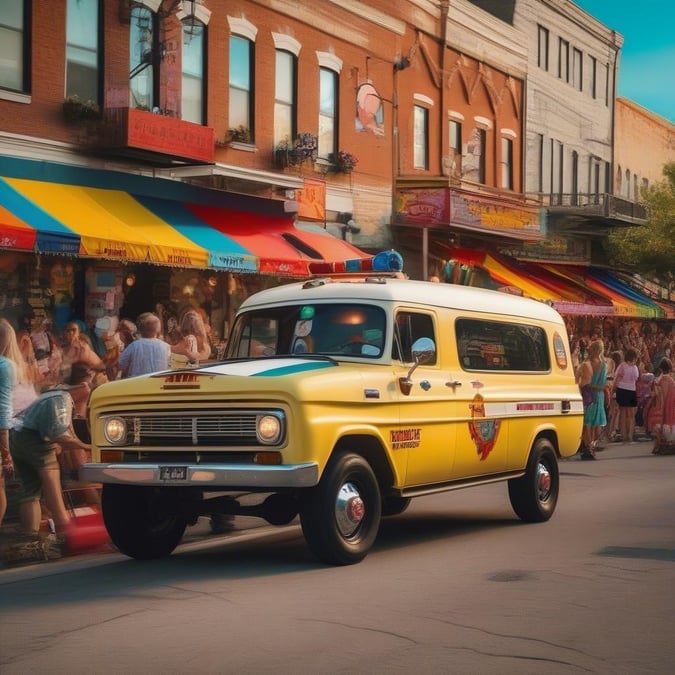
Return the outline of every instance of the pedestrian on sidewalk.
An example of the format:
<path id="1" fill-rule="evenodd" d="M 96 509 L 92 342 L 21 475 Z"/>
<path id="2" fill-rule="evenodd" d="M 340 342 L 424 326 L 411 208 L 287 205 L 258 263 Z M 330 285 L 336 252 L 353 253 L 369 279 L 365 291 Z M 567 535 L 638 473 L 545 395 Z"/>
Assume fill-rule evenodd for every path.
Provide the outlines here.
<path id="1" fill-rule="evenodd" d="M 603 356 L 604 352 L 604 345 L 602 340 L 595 340 L 589 345 L 587 358 L 583 361 L 578 370 L 577 377 L 577 382 L 581 390 L 584 403 L 584 414 L 581 459 L 594 459 L 600 435 L 607 422 L 605 407 L 605 388 L 607 380 L 607 365 Z"/>
<path id="2" fill-rule="evenodd" d="M 640 376 L 639 368 L 636 363 L 637 353 L 635 349 L 630 348 L 625 351 L 624 361 L 619 365 L 614 378 L 614 390 L 619 411 L 619 427 L 623 443 L 633 443 L 637 408 L 637 383 Z"/>
<path id="3" fill-rule="evenodd" d="M 160 318 L 155 313 L 147 312 L 139 316 L 137 322 L 140 336 L 124 348 L 119 358 L 119 365 L 122 378 L 133 377 L 150 373 L 168 370 L 171 352 L 171 348 L 169 344 L 160 338 L 162 327 Z"/>
<path id="4" fill-rule="evenodd" d="M 13 329 L 3 317 L 0 321 L 0 524 L 1 526 L 7 509 L 7 499 L 5 487 L 5 479 L 14 476 L 14 466 L 9 447 L 9 432 L 13 415 L 12 394 L 16 380 L 14 365 L 11 359 L 6 356 L 7 352 L 11 349 L 10 335 L 14 335 L 14 342 L 19 357 L 22 359 Z"/>

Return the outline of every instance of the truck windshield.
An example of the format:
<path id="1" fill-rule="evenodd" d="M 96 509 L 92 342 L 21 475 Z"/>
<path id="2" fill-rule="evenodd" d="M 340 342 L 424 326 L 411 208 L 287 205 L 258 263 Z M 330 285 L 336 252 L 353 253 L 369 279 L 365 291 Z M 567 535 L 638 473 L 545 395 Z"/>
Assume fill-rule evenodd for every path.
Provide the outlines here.
<path id="1" fill-rule="evenodd" d="M 254 357 L 295 354 L 315 354 L 331 356 L 347 355 L 378 359 L 382 354 L 385 340 L 386 314 L 380 307 L 365 304 L 349 303 L 307 304 L 250 310 L 237 317 L 228 345 L 227 356 L 231 358 Z"/>

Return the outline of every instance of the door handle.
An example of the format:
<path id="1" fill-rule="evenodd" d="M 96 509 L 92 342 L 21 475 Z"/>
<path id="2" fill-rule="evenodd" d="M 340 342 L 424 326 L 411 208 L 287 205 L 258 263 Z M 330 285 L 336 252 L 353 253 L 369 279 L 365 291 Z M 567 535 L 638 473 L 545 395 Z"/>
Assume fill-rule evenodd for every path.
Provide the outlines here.
<path id="1" fill-rule="evenodd" d="M 456 380 L 454 381 L 449 381 L 445 383 L 445 386 L 453 389 L 453 392 L 456 388 L 457 387 L 462 386 L 462 382 Z"/>

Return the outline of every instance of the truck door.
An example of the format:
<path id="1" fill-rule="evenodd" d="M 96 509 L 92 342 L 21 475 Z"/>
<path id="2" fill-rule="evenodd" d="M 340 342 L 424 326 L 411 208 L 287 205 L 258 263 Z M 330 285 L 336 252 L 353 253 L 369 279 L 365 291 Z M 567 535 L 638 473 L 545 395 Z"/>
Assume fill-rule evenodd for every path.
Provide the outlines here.
<path id="1" fill-rule="evenodd" d="M 437 325 L 437 318 L 434 314 L 411 309 L 399 308 L 394 317 L 393 361 L 394 365 L 394 385 L 400 401 L 400 428 L 391 432 L 390 440 L 393 453 L 399 450 L 407 452 L 408 459 L 405 483 L 410 486 L 444 482 L 452 478 L 455 455 L 454 391 L 446 386 L 447 378 L 440 365 Z M 411 375 L 409 390 L 400 384 L 406 380 L 413 363 L 411 348 L 413 343 L 423 336 L 432 339 L 436 347 L 435 355 L 426 363 L 418 366 Z"/>

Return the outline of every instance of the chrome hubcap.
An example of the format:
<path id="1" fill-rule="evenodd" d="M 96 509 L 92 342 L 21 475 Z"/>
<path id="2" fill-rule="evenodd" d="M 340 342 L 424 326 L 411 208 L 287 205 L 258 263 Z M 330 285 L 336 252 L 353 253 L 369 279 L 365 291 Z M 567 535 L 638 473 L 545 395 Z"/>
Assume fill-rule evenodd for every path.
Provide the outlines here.
<path id="1" fill-rule="evenodd" d="M 360 495 L 356 486 L 352 483 L 345 483 L 340 489 L 338 493 L 335 508 L 335 515 L 338 528 L 342 536 L 347 537 L 352 536 L 358 528 L 365 515 L 365 505 Z"/>
<path id="2" fill-rule="evenodd" d="M 537 487 L 538 499 L 543 502 L 547 500 L 551 493 L 552 480 L 550 471 L 546 465 L 539 462 L 537 470 Z"/>

